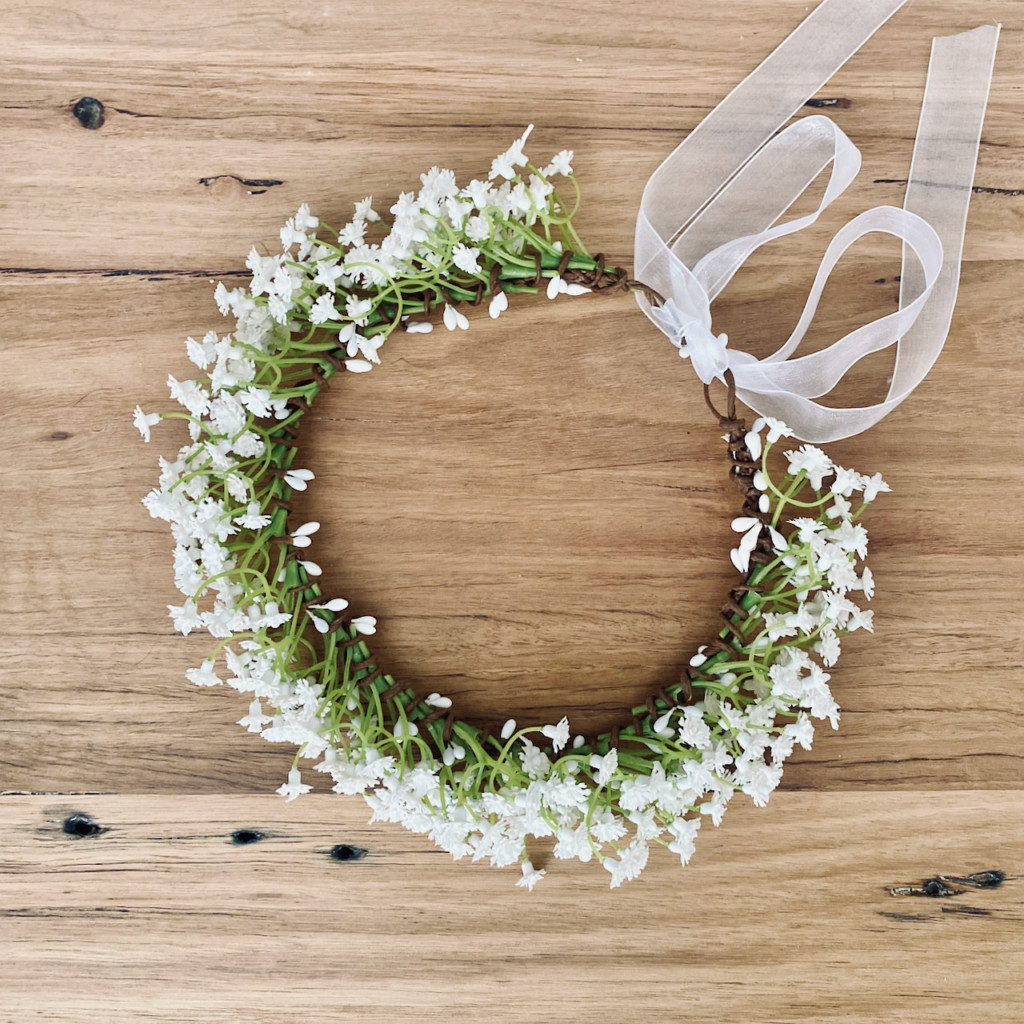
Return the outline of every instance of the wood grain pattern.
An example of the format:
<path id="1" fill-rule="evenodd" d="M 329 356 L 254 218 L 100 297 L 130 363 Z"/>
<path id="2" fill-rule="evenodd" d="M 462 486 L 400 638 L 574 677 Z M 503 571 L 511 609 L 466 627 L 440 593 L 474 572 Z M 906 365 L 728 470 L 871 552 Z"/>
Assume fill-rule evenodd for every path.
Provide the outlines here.
<path id="1" fill-rule="evenodd" d="M 0 1003 L 10 1021 L 276 1022 L 308 1016 L 364 1024 L 461 1019 L 527 1024 L 543 1021 L 693 1020 L 702 1024 L 848 1024 L 904 1022 L 1017 1021 L 1024 990 L 1022 979 L 1024 799 L 1021 794 L 904 792 L 897 800 L 870 794 L 778 793 L 767 811 L 738 806 L 721 828 L 702 835 L 700 851 L 681 875 L 675 857 L 659 850 L 642 878 L 622 889 L 607 890 L 605 871 L 562 862 L 532 895 L 513 888 L 508 872 L 452 861 L 424 840 L 393 827 L 366 827 L 363 803 L 311 796 L 286 805 L 274 797 L 87 796 L 7 798 L 0 812 L 5 835 L 0 881 L 0 933 L 9 938 L 0 966 Z M 994 870 L 1008 875 L 997 888 L 963 889 L 950 897 L 893 897 L 891 887 L 915 887 L 938 874 L 960 876 Z M 106 832 L 78 840 L 63 833 L 62 822 L 71 811 L 85 812 Z M 340 842 L 367 850 L 362 859 L 336 862 L 327 853 Z M 263 831 L 265 840 L 234 846 L 229 835 L 241 826 Z"/>
<path id="2" fill-rule="evenodd" d="M 715 305 L 715 327 L 762 355 L 791 330 L 826 239 L 848 217 L 873 204 L 901 204 L 932 36 L 1000 20 L 1003 30 L 971 208 L 958 310 L 944 354 L 917 393 L 869 434 L 832 446 L 837 460 L 884 474 L 894 489 L 870 511 L 877 632 L 851 636 L 832 682 L 845 714 L 840 728 L 794 758 L 769 809 L 735 809 L 722 830 L 702 835 L 696 863 L 682 876 L 667 855 L 634 887 L 608 894 L 600 868 L 561 865 L 529 899 L 504 874 L 450 861 L 421 838 L 366 824 L 362 802 L 318 797 L 286 805 L 272 795 L 292 756 L 238 729 L 239 694 L 191 688 L 183 672 L 207 655 L 209 641 L 171 633 L 170 536 L 138 503 L 182 435 L 165 426 L 145 448 L 130 423 L 132 407 L 166 408 L 166 374 L 189 375 L 182 339 L 223 325 L 211 298 L 216 278 L 240 283 L 249 246 L 276 247 L 278 226 L 303 200 L 335 224 L 368 192 L 384 207 L 434 162 L 470 178 L 531 121 L 535 153 L 571 146 L 584 191 L 580 233 L 614 262 L 628 264 L 636 205 L 647 176 L 667 153 L 811 8 L 802 0 L 567 5 L 529 0 L 491 12 L 465 2 L 188 5 L 81 0 L 59 6 L 0 3 L 4 196 L 0 291 L 0 560 L 0 829 L 0 1021 L 276 1021 L 314 1012 L 339 1021 L 620 1019 L 787 1022 L 1018 1022 L 1021 997 L 1019 942 L 1024 723 L 1016 712 L 1024 671 L 1024 557 L 1014 539 L 1021 507 L 1024 160 L 1024 13 L 1011 0 L 913 0 L 823 90 L 828 112 L 863 151 L 862 175 L 821 226 L 757 253 Z M 697 382 L 625 297 L 522 301 L 498 324 L 476 315 L 470 330 L 389 341 L 380 372 L 345 380 L 321 398 L 302 435 L 301 456 L 319 475 L 304 507 L 325 523 L 315 549 L 329 587 L 381 619 L 379 655 L 403 680 L 454 694 L 467 715 L 487 719 L 569 712 L 578 729 L 599 728 L 672 674 L 706 636 L 732 575 L 726 555 L 735 500 Z M 809 340 L 811 348 L 896 305 L 897 248 L 865 239 L 836 272 Z M 994 867 L 1012 875 L 1001 889 L 942 900 L 889 897 L 884 886 Z M 76 842 L 57 830 L 63 814 L 77 808 L 111 825 L 110 833 Z M 889 369 L 881 358 L 853 377 L 845 397 L 867 400 Z M 84 129 L 71 110 L 84 95 L 104 103 L 103 126 Z M 357 864 L 328 863 L 323 850 L 349 840 L 372 851 Z M 225 844 L 228 831 L 260 823 L 273 837 L 245 849 Z"/>

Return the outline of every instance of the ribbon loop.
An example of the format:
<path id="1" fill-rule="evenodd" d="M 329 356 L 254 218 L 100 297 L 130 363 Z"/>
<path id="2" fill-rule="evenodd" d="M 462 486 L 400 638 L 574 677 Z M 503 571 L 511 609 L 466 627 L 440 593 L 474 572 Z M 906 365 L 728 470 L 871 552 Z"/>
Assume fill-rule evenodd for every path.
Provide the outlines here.
<path id="1" fill-rule="evenodd" d="M 800 439 L 819 443 L 857 434 L 871 426 L 906 398 L 931 368 L 945 341 L 957 289 L 964 225 L 999 29 L 987 25 L 956 36 L 934 40 L 925 97 L 904 209 L 882 206 L 864 212 L 837 231 L 823 257 L 801 317 L 789 338 L 771 355 L 760 361 L 712 331 L 710 304 L 755 250 L 774 239 L 807 228 L 852 182 L 860 167 L 860 151 L 829 118 L 814 114 L 778 130 L 906 0 L 863 0 L 852 8 L 845 0 L 826 0 L 690 134 L 650 177 L 636 222 L 635 276 L 667 299 L 659 308 L 638 292 L 639 306 L 690 362 L 705 385 L 732 371 L 738 396 L 758 413 L 783 419 Z M 828 274 L 855 240 L 870 232 L 886 232 L 904 242 L 899 310 L 854 329 L 822 351 L 791 359 L 813 320 Z M 828 393 L 858 360 L 888 346 L 897 345 L 896 369 L 885 401 L 862 408 L 834 408 L 810 401 Z M 830 177 L 815 211 L 783 222 L 785 212 L 828 167 Z"/>

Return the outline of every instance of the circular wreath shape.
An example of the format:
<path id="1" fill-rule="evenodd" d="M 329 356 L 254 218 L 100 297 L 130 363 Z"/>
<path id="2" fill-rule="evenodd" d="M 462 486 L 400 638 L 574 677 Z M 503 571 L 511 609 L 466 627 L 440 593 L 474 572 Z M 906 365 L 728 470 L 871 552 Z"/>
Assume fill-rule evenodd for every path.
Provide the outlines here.
<path id="1" fill-rule="evenodd" d="M 320 524 L 292 522 L 290 498 L 314 481 L 314 472 L 296 463 L 298 425 L 335 373 L 370 371 L 391 333 L 430 333 L 438 317 L 449 331 L 469 328 L 465 305 L 486 303 L 491 318 L 506 312 L 512 294 L 545 291 L 548 297 L 644 287 L 587 251 L 571 223 L 580 200 L 568 150 L 538 168 L 523 152 L 530 130 L 493 161 L 489 176 L 459 189 L 452 171 L 435 167 L 421 176 L 421 189 L 400 195 L 386 224 L 366 197 L 341 230 L 327 228 L 303 205 L 282 230 L 280 255 L 249 254 L 250 287 L 215 290 L 220 312 L 237 320 L 233 331 L 186 340 L 188 355 L 205 375 L 189 380 L 167 379 L 181 412 L 134 414 L 144 440 L 160 419 L 185 419 L 190 439 L 173 460 L 161 458 L 159 484 L 142 500 L 151 515 L 171 524 L 175 581 L 186 600 L 168 606 L 177 631 L 207 630 L 217 642 L 209 657 L 186 675 L 199 686 L 226 683 L 251 697 L 242 725 L 270 741 L 295 744 L 297 750 L 281 794 L 291 800 L 313 788 L 302 781 L 301 758 L 332 778 L 335 793 L 364 795 L 376 820 L 392 821 L 428 836 L 454 856 L 522 867 L 517 884 L 531 889 L 544 874 L 529 859 L 527 839 L 554 837 L 553 857 L 600 861 L 615 887 L 643 871 L 652 841 L 665 845 L 687 864 L 704 817 L 717 824 L 737 790 L 762 807 L 781 779 L 783 763 L 797 744 L 810 749 L 815 718 L 837 726 L 839 710 L 828 685 L 842 633 L 873 624 L 851 595 L 873 596 L 862 511 L 887 484 L 836 464 L 821 449 L 806 444 L 784 453 L 787 470 L 774 480 L 768 454 L 789 431 L 784 423 L 760 417 L 748 428 L 737 415 L 731 379 L 723 413 L 704 395 L 723 433 L 731 474 L 743 498 L 730 557 L 740 577 L 722 608 L 722 630 L 691 657 L 678 678 L 629 711 L 623 725 L 596 737 L 573 736 L 568 714 L 556 722 L 521 724 L 510 718 L 497 733 L 460 719 L 450 697 L 417 693 L 376 665 L 368 644 L 377 619 L 352 612 L 345 598 L 322 593 L 310 549 Z M 567 204 L 552 179 L 573 193 Z"/>

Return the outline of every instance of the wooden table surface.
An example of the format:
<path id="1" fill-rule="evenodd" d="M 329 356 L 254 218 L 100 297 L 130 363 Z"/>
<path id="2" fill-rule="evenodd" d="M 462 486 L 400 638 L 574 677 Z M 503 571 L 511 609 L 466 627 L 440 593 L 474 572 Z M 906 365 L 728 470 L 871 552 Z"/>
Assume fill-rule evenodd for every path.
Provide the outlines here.
<path id="1" fill-rule="evenodd" d="M 225 2 L 215 5 L 75 0 L 62 6 L 1 3 L 3 206 L 0 495 L 4 527 L 0 584 L 0 1021 L 347 1022 L 888 1022 L 989 1024 L 1024 1020 L 1024 759 L 1021 508 L 1024 167 L 1024 4 L 1010 0 L 912 0 L 819 94 L 865 156 L 860 178 L 819 227 L 759 252 L 714 306 L 716 329 L 763 355 L 790 332 L 828 236 L 851 215 L 877 203 L 901 204 L 932 37 L 1000 20 L 1003 27 L 968 224 L 959 303 L 944 354 L 914 396 L 869 433 L 830 446 L 837 461 L 882 473 L 894 488 L 870 510 L 876 632 L 851 635 L 832 680 L 844 720 L 794 759 L 767 809 L 736 804 L 719 830 L 705 829 L 688 869 L 663 850 L 640 880 L 612 892 L 600 867 L 557 861 L 533 894 L 512 887 L 517 873 L 459 862 L 396 826 L 369 825 L 363 801 L 319 791 L 289 804 L 275 794 L 293 755 L 239 729 L 240 694 L 192 687 L 183 674 L 208 654 L 209 638 L 172 632 L 171 537 L 139 504 L 184 434 L 162 425 L 147 448 L 131 424 L 132 407 L 167 408 L 166 375 L 190 376 L 182 340 L 224 326 L 211 297 L 215 280 L 243 284 L 250 245 L 276 252 L 278 228 L 303 200 L 332 225 L 369 193 L 385 208 L 435 163 L 469 181 L 532 122 L 531 156 L 572 148 L 585 202 L 577 222 L 589 246 L 628 266 L 637 201 L 648 175 L 710 108 L 792 30 L 813 5 L 792 0 L 477 4 Z M 470 331 L 392 339 L 375 373 L 350 377 L 322 397 L 303 434 L 303 461 L 318 472 L 304 507 L 325 523 L 317 549 L 328 587 L 382 622 L 375 650 L 397 677 L 453 695 L 477 721 L 569 715 L 576 729 L 601 728 L 674 672 L 713 627 L 716 605 L 735 578 L 727 557 L 735 499 L 697 380 L 626 297 L 523 300 L 497 323 L 473 313 Z M 896 305 L 899 251 L 870 239 L 856 246 L 830 283 L 811 341 L 819 346 Z M 870 401 L 888 368 L 880 358 L 852 380 L 845 397 Z M 103 103 L 103 124 L 89 129 L 72 112 L 86 95 Z"/>

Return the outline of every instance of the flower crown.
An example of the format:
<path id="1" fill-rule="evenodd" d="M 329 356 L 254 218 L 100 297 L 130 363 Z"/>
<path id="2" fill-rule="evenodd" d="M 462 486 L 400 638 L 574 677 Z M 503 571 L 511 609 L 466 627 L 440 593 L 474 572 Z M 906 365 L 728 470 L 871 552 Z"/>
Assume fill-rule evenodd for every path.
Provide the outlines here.
<path id="1" fill-rule="evenodd" d="M 861 513 L 887 484 L 834 464 L 821 449 L 808 444 L 784 453 L 789 467 L 780 478 L 770 467 L 770 452 L 790 431 L 781 421 L 760 416 L 748 430 L 737 416 L 730 377 L 724 414 L 713 406 L 743 505 L 732 524 L 739 537 L 730 557 L 741 577 L 722 607 L 722 630 L 685 662 L 680 677 L 622 715 L 622 724 L 597 737 L 573 736 L 569 719 L 489 728 L 461 720 L 448 696 L 416 693 L 377 664 L 367 641 L 378 625 L 371 614 L 351 615 L 347 599 L 320 591 L 321 568 L 309 555 L 319 523 L 292 521 L 291 497 L 315 479 L 297 460 L 300 420 L 336 373 L 371 371 L 391 333 L 422 334 L 434 329 L 437 310 L 449 331 L 469 328 L 465 306 L 486 304 L 492 318 L 508 309 L 510 294 L 545 292 L 549 298 L 640 286 L 587 251 L 572 226 L 580 195 L 567 149 L 539 168 L 523 152 L 530 129 L 492 163 L 489 176 L 460 188 L 452 171 L 435 167 L 421 176 L 420 191 L 400 194 L 387 224 L 366 197 L 340 231 L 325 227 L 303 205 L 282 230 L 280 255 L 249 254 L 250 288 L 216 288 L 217 305 L 237 320 L 233 331 L 187 340 L 188 355 L 205 375 L 193 380 L 167 379 L 171 394 L 184 412 L 134 414 L 144 439 L 160 419 L 184 418 L 191 440 L 172 461 L 160 459 L 160 484 L 143 500 L 150 514 L 172 524 L 176 584 L 186 599 L 169 610 L 180 633 L 204 628 L 218 641 L 208 660 L 187 674 L 199 686 L 226 683 L 251 697 L 242 725 L 270 741 L 296 744 L 297 753 L 280 793 L 291 799 L 309 790 L 298 764 L 311 759 L 339 794 L 363 794 L 378 819 L 425 833 L 455 856 L 523 866 L 519 884 L 532 888 L 541 875 L 526 852 L 529 837 L 554 837 L 555 858 L 597 859 L 617 885 L 642 871 L 651 841 L 667 845 L 686 864 L 705 816 L 717 824 L 737 790 L 763 806 L 780 781 L 784 761 L 797 744 L 810 749 L 815 718 L 837 725 L 839 710 L 827 686 L 843 632 L 872 625 L 853 596 L 873 594 Z"/>

